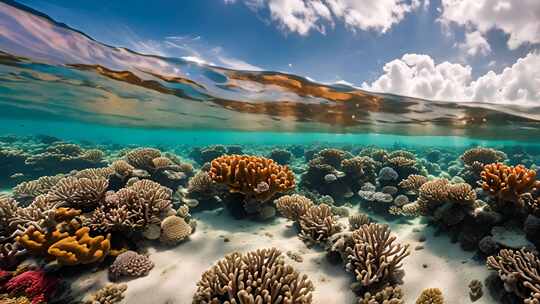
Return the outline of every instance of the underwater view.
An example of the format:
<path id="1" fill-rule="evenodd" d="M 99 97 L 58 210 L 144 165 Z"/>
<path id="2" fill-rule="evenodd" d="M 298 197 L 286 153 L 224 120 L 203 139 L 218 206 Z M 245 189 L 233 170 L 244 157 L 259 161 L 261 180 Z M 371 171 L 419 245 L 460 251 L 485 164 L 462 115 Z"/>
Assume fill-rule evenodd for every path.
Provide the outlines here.
<path id="1" fill-rule="evenodd" d="M 0 0 L 0 304 L 120 303 L 139 304 L 413 304 L 512 303 L 540 304 L 540 127 L 540 2 L 516 0 L 270 0 L 132 1 Z"/>

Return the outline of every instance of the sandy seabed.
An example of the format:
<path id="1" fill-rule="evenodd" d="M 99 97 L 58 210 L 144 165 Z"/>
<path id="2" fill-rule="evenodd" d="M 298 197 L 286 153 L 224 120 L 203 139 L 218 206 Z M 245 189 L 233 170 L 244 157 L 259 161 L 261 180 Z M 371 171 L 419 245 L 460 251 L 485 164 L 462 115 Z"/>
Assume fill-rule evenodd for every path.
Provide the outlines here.
<path id="1" fill-rule="evenodd" d="M 169 248 L 148 246 L 147 250 L 155 266 L 148 276 L 127 281 L 128 289 L 123 303 L 136 304 L 190 304 L 196 288 L 196 283 L 204 272 L 225 255 L 234 251 L 245 252 L 261 248 L 278 247 L 284 254 L 287 262 L 302 274 L 307 274 L 315 286 L 313 303 L 356 303 L 354 294 L 350 289 L 352 275 L 346 272 L 342 265 L 333 265 L 327 260 L 325 250 L 318 248 L 308 248 L 297 236 L 291 222 L 283 218 L 277 218 L 271 222 L 261 223 L 248 220 L 236 220 L 220 209 L 196 214 L 197 228 L 189 240 L 175 247 Z M 452 244 L 446 235 L 434 236 L 434 230 L 416 219 L 406 223 L 390 223 L 393 232 L 401 244 L 410 244 L 411 255 L 405 259 L 403 267 L 405 271 L 404 283 L 401 287 L 404 293 L 405 303 L 413 303 L 423 289 L 435 287 L 442 289 L 446 303 L 471 303 L 468 293 L 468 283 L 475 278 L 483 282 L 489 272 L 483 263 L 473 259 L 474 253 L 463 251 L 458 244 Z M 72 288 L 85 293 L 91 292 L 108 283 L 106 270 L 82 275 L 73 283 Z M 484 295 L 475 304 L 495 303 L 484 286 Z M 296 262 L 286 255 L 287 250 L 299 254 L 303 257 L 303 262 Z M 416 250 L 416 246 L 423 246 L 423 249 Z M 426 240 L 421 242 L 422 235 Z M 343 224 L 347 218 L 342 218 Z"/>

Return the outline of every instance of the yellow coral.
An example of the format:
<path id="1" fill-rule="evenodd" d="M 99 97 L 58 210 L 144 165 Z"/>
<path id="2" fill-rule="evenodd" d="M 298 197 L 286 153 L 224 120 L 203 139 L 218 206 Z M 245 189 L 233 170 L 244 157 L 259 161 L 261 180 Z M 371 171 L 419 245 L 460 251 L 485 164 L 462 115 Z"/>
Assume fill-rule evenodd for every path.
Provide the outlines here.
<path id="1" fill-rule="evenodd" d="M 48 254 L 56 258 L 56 259 L 60 264 L 67 265 L 88 264 L 102 261 L 107 255 L 110 249 L 110 233 L 107 237 L 101 236 L 91 237 L 89 234 L 90 229 L 87 227 L 83 227 L 76 231 L 75 236 L 66 237 L 53 244 L 48 250 Z"/>
<path id="2" fill-rule="evenodd" d="M 239 192 L 245 194 L 246 196 L 253 197 L 260 201 L 266 201 L 272 197 L 276 193 L 293 189 L 295 186 L 295 180 L 294 175 L 288 167 L 279 165 L 269 158 L 243 155 L 225 155 L 214 159 L 211 163 L 211 168 L 209 174 L 213 181 L 227 185 L 231 192 Z"/>
<path id="3" fill-rule="evenodd" d="M 105 237 L 101 236 L 91 237 L 89 234 L 90 229 L 86 226 L 79 229 L 71 236 L 69 232 L 60 230 L 61 224 L 55 229 L 50 232 L 42 232 L 34 226 L 30 226 L 21 236 L 17 237 L 17 242 L 32 253 L 39 255 L 44 255 L 48 258 L 57 260 L 60 264 L 67 265 L 87 264 L 102 261 L 108 254 L 110 250 L 110 234 Z"/>

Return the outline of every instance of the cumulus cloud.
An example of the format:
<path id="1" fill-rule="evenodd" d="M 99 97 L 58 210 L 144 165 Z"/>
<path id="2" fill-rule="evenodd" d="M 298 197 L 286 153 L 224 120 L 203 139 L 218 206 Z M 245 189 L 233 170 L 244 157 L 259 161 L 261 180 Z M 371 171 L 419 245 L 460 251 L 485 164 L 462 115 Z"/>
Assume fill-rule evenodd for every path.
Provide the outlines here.
<path id="1" fill-rule="evenodd" d="M 509 49 L 515 49 L 523 44 L 529 43 L 533 44 L 540 43 L 540 1 L 536 0 L 441 0 L 442 12 L 440 17 L 440 21 L 447 25 L 454 24 L 478 31 L 484 35 L 489 31 L 495 29 L 500 30 L 509 35 L 508 44 Z"/>
<path id="2" fill-rule="evenodd" d="M 488 42 L 479 31 L 473 31 L 465 33 L 465 40 L 463 43 L 459 43 L 458 45 L 460 49 L 464 50 L 466 54 L 470 56 L 483 55 L 487 55 L 491 52 L 491 48 Z"/>
<path id="3" fill-rule="evenodd" d="M 384 33 L 404 18 L 406 14 L 420 7 L 426 9 L 429 5 L 429 0 L 306 0 L 244 0 L 245 4 L 253 10 L 259 11 L 265 9 L 269 11 L 271 20 L 277 23 L 283 31 L 306 35 L 312 31 L 317 31 L 324 34 L 328 26 L 333 27 L 337 21 L 344 23 L 346 27 L 353 31 L 360 30 L 371 30 Z"/>
<path id="4" fill-rule="evenodd" d="M 380 92 L 391 93 L 420 98 L 449 101 L 471 101 L 500 103 L 539 104 L 540 100 L 540 53 L 532 52 L 524 57 L 517 60 L 513 65 L 506 68 L 499 74 L 491 71 L 473 80 L 471 66 L 447 62 L 436 64 L 430 56 L 417 54 L 405 54 L 402 58 L 393 60 L 385 64 L 383 68 L 384 73 L 374 82 L 361 84 L 363 89 Z"/>

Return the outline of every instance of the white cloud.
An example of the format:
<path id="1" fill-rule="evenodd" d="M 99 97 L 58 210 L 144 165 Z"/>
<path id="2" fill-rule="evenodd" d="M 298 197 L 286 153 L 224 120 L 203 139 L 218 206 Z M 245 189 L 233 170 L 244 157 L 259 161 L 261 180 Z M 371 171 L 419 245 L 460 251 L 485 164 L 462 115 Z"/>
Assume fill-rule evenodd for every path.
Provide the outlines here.
<path id="1" fill-rule="evenodd" d="M 510 49 L 514 49 L 523 44 L 530 43 L 540 43 L 540 1 L 536 0 L 442 0 L 442 13 L 440 19 L 444 24 L 454 24 L 478 31 L 484 35 L 490 30 L 495 29 L 501 30 L 510 36 L 507 43 Z"/>
<path id="2" fill-rule="evenodd" d="M 436 64 L 429 55 L 406 54 L 401 58 L 386 63 L 383 68 L 384 74 L 371 83 L 363 83 L 361 88 L 373 91 L 398 94 L 407 96 L 430 99 L 450 101 L 471 101 L 501 103 L 540 104 L 540 53 L 532 52 L 516 61 L 512 66 L 506 68 L 499 74 L 491 71 L 476 79 L 473 79 L 471 66 L 447 62 Z"/>
<path id="3" fill-rule="evenodd" d="M 371 0 L 244 0 L 244 3 L 250 8 L 257 11 L 267 9 L 270 13 L 270 17 L 283 31 L 306 35 L 313 30 L 320 32 L 324 34 L 327 26 L 333 27 L 336 21 L 342 22 L 351 30 L 372 30 L 383 33 L 389 30 L 393 25 L 398 23 L 404 18 L 406 14 L 417 8 L 422 7 L 426 9 L 429 5 L 429 0 L 379 0 L 375 1 Z"/>
<path id="4" fill-rule="evenodd" d="M 479 31 L 474 31 L 465 33 L 465 42 L 458 44 L 459 48 L 465 51 L 465 53 L 469 56 L 483 55 L 487 55 L 491 52 L 491 48 L 488 42 Z"/>
<path id="5" fill-rule="evenodd" d="M 181 58 L 187 61 L 188 61 L 203 65 L 208 65 L 209 63 L 203 59 L 199 57 L 195 56 L 183 56 Z"/>

